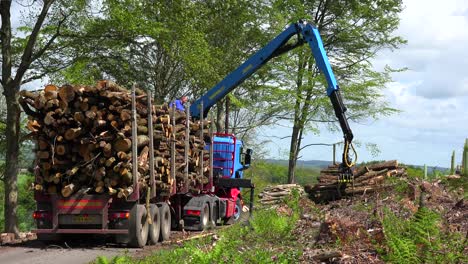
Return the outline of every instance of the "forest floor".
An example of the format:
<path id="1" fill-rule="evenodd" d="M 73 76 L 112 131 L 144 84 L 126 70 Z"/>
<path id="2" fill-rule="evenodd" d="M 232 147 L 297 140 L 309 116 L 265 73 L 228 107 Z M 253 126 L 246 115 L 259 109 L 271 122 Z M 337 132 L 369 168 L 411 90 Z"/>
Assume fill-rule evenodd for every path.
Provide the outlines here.
<path id="1" fill-rule="evenodd" d="M 409 177 L 390 180 L 392 187 L 369 195 L 358 195 L 345 199 L 333 201 L 326 204 L 316 204 L 307 199 L 301 199 L 302 217 L 298 222 L 294 231 L 299 243 L 303 245 L 303 253 L 299 260 L 305 263 L 325 261 L 332 263 L 383 263 L 389 261 L 393 263 L 403 263 L 407 261 L 415 263 L 419 262 L 434 263 L 467 263 L 468 249 L 467 239 L 468 231 L 468 207 L 466 189 L 467 182 L 463 178 L 452 180 L 446 179 L 436 179 L 429 181 Z"/>

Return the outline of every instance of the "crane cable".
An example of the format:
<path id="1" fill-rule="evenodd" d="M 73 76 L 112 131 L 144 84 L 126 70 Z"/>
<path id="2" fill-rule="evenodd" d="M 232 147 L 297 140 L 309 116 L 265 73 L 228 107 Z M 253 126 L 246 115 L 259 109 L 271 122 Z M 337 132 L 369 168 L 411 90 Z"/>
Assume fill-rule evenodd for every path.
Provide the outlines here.
<path id="1" fill-rule="evenodd" d="M 348 142 L 349 141 L 345 140 L 345 145 L 344 154 L 345 164 L 347 167 L 351 167 L 355 165 L 358 158 L 358 155 L 356 150 L 355 149 L 353 144 Z M 351 148 L 354 154 L 354 162 L 350 162 L 348 161 L 349 145 L 351 145 Z"/>

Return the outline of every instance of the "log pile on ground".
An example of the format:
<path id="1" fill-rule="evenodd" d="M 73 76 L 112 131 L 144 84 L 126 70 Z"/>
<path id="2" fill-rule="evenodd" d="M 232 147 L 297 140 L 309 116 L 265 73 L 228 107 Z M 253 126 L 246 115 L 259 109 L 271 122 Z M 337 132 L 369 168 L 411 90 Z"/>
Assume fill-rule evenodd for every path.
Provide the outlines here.
<path id="1" fill-rule="evenodd" d="M 202 131 L 200 122 L 186 122 L 186 113 L 172 110 L 166 105 L 154 105 L 149 110 L 146 92 L 136 89 L 136 104 L 137 138 L 132 138 L 132 97 L 128 90 L 109 81 L 99 81 L 96 86 L 66 85 L 59 87 L 48 85 L 42 90 L 34 92 L 22 91 L 20 102 L 28 117 L 27 127 L 31 132 L 30 136 L 37 144 L 35 169 L 36 173 L 35 189 L 50 194 L 59 193 L 66 198 L 79 190 L 89 193 L 106 193 L 126 198 L 133 192 L 132 155 L 132 140 L 137 142 L 137 158 L 140 189 L 145 189 L 149 183 L 149 167 L 150 145 L 148 117 L 151 114 L 153 127 L 156 187 L 158 192 L 169 192 L 174 186 L 174 181 L 170 175 L 171 143 L 175 142 L 175 165 L 177 189 L 182 189 L 187 181 L 187 187 L 195 189 L 208 182 L 208 167 L 203 168 L 205 174 L 201 176 L 200 159 L 209 154 L 204 152 L 205 141 L 199 136 Z M 185 140 L 189 140 L 188 157 L 188 180 L 185 176 Z M 190 136 L 186 139 L 186 125 L 190 126 Z M 170 118 L 174 112 L 175 126 Z M 205 122 L 203 128 L 208 128 L 210 122 Z"/>
<path id="2" fill-rule="evenodd" d="M 297 184 L 284 184 L 282 185 L 268 186 L 264 188 L 264 189 L 258 196 L 260 199 L 260 203 L 264 205 L 271 204 L 277 204 L 283 202 L 285 198 L 290 197 L 288 196 L 292 195 L 293 190 L 297 191 L 299 195 L 303 195 L 304 191 L 303 187 Z"/>
<path id="3" fill-rule="evenodd" d="M 398 166 L 398 160 L 392 160 L 375 164 L 359 167 L 355 169 L 353 174 L 354 179 L 349 182 L 344 183 L 339 181 L 340 177 L 340 171 L 338 165 L 333 165 L 321 171 L 317 184 L 312 187 L 308 186 L 305 189 L 316 202 L 324 202 L 339 199 L 342 197 L 351 195 L 371 193 L 385 187 L 384 180 L 389 177 L 400 177 L 406 175 L 406 169 Z"/>
<path id="4" fill-rule="evenodd" d="M 16 238 L 15 234 L 13 233 L 0 233 L 0 245 L 15 244 L 23 243 L 24 242 L 33 240 L 37 239 L 37 237 L 35 233 L 27 232 L 20 232 L 19 234 L 19 238 Z"/>

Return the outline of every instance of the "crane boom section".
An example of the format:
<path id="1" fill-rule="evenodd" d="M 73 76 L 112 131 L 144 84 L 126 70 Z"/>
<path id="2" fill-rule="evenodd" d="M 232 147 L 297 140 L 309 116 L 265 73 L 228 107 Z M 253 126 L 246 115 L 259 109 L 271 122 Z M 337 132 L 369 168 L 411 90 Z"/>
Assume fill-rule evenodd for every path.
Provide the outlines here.
<path id="1" fill-rule="evenodd" d="M 200 118 L 202 114 L 206 115 L 211 107 L 213 106 L 235 88 L 243 82 L 243 81 L 254 73 L 263 65 L 272 58 L 275 52 L 281 47 L 294 35 L 298 33 L 295 24 L 293 24 L 271 41 L 264 47 L 258 51 L 242 64 L 228 75 L 221 81 L 209 90 L 192 104 L 190 108 L 191 115 L 195 118 Z M 204 109 L 201 109 L 202 104 Z"/>
<path id="2" fill-rule="evenodd" d="M 323 43 L 317 28 L 311 24 L 301 21 L 292 24 L 272 40 L 264 47 L 251 56 L 251 57 L 193 103 L 190 108 L 191 115 L 196 119 L 207 115 L 209 109 L 213 106 L 239 85 L 247 78 L 257 71 L 258 69 L 272 58 L 277 56 L 307 42 L 311 49 L 317 66 L 324 75 L 327 83 L 327 93 L 333 106 L 335 114 L 339 122 L 344 135 L 345 143 L 345 151 L 343 154 L 343 162 L 348 168 L 353 165 L 348 156 L 348 145 L 352 146 L 353 135 L 348 123 L 345 113 L 347 109 L 343 104 L 338 84 L 325 51 Z M 294 35 L 298 35 L 298 42 L 292 45 L 287 43 Z"/>
<path id="3" fill-rule="evenodd" d="M 286 51 L 284 46 L 294 35 L 298 34 L 302 39 L 301 45 L 304 40 L 308 42 L 318 67 L 324 74 L 328 83 L 327 92 L 329 97 L 333 91 L 338 90 L 338 86 L 323 45 L 318 29 L 310 24 L 304 23 L 293 23 L 265 46 L 254 54 L 246 61 L 209 90 L 192 104 L 190 108 L 191 115 L 196 118 L 200 118 L 201 114 L 206 115 L 210 108 L 223 98 L 246 79 L 258 70 L 262 66 L 272 58 Z M 201 108 L 203 104 L 203 110 Z"/>

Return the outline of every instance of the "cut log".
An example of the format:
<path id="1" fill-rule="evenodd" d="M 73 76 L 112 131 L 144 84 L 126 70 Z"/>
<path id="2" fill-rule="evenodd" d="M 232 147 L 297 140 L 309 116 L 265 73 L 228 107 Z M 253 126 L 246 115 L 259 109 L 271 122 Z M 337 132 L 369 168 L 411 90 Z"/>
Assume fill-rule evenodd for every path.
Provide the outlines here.
<path id="1" fill-rule="evenodd" d="M 47 159 L 51 156 L 50 155 L 48 151 L 37 151 L 36 153 L 36 157 L 40 159 Z"/>
<path id="2" fill-rule="evenodd" d="M 394 169 L 398 168 L 398 161 L 396 160 L 389 160 L 391 161 L 386 161 L 381 163 L 370 165 L 368 166 L 369 170 L 376 170 L 389 169 Z"/>
<path id="3" fill-rule="evenodd" d="M 64 138 L 69 141 L 70 141 L 78 137 L 81 133 L 81 128 L 70 128 L 68 129 L 67 129 L 64 135 Z"/>
<path id="4" fill-rule="evenodd" d="M 64 102 L 68 103 L 72 101 L 75 97 L 75 89 L 73 86 L 69 85 L 64 85 L 59 89 L 58 94 L 61 100 Z"/>
<path id="5" fill-rule="evenodd" d="M 363 167 L 358 168 L 354 174 L 355 179 L 356 178 L 363 175 L 364 174 L 370 171 L 368 167 L 367 166 L 363 166 Z"/>
<path id="6" fill-rule="evenodd" d="M 69 184 L 62 188 L 61 193 L 63 197 L 68 197 L 72 194 L 73 194 L 76 189 L 77 189 L 75 184 L 71 183 L 72 184 Z"/>
<path id="7" fill-rule="evenodd" d="M 58 144 L 60 145 L 57 145 L 55 149 L 55 153 L 58 155 L 65 155 L 67 152 L 67 146 L 62 144 Z"/>
<path id="8" fill-rule="evenodd" d="M 146 135 L 138 135 L 137 138 L 137 144 L 138 148 L 141 148 L 149 145 L 149 137 Z"/>
<path id="9" fill-rule="evenodd" d="M 117 140 L 114 144 L 113 147 L 117 152 L 126 152 L 130 150 L 131 148 L 131 140 L 127 138 Z"/>
<path id="10" fill-rule="evenodd" d="M 388 169 L 384 169 L 380 171 L 370 171 L 366 173 L 360 177 L 356 179 L 355 178 L 355 182 L 360 182 L 365 181 L 372 178 L 377 176 L 384 175 L 387 173 Z"/>

